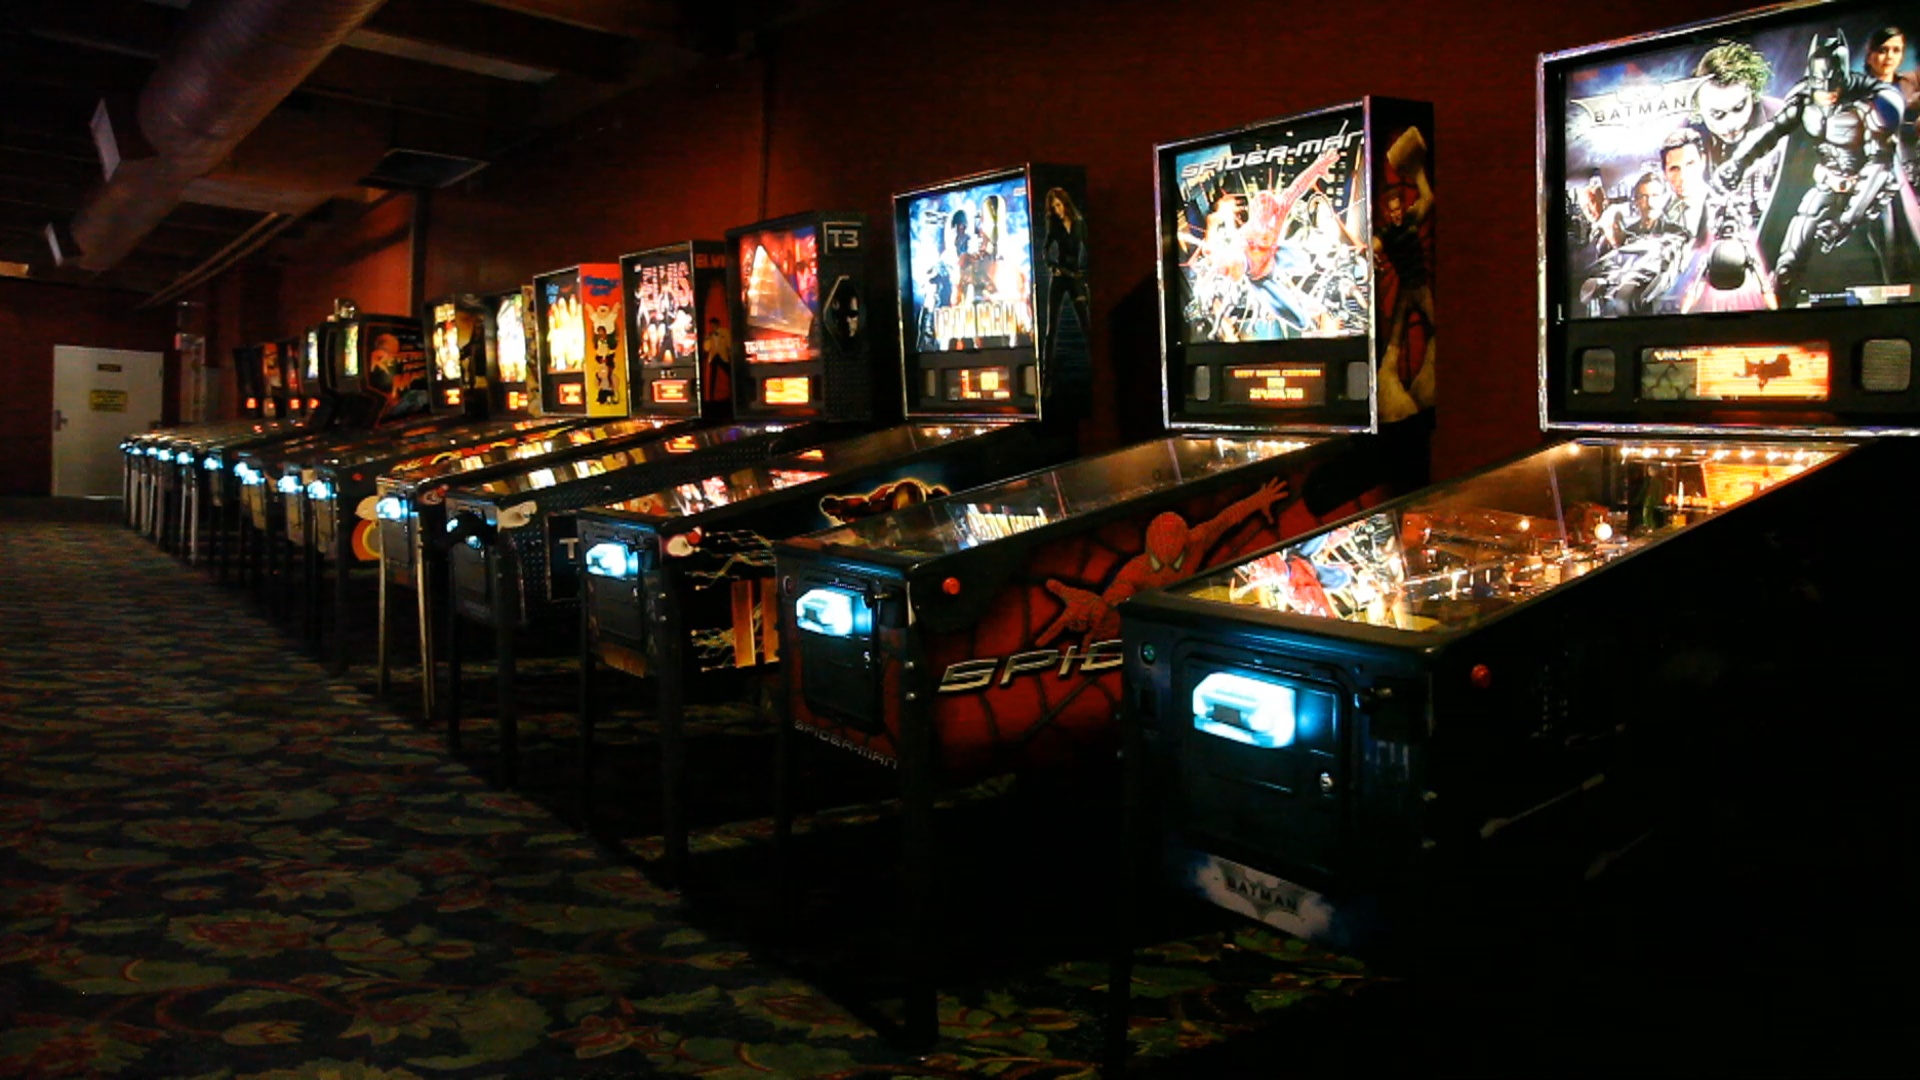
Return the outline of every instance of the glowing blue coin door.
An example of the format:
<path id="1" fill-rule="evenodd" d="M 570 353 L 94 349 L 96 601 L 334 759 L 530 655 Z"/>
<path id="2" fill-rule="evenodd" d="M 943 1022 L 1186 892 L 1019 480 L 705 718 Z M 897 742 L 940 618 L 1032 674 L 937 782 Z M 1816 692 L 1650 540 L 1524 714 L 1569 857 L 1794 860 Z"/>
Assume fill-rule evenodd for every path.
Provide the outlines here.
<path id="1" fill-rule="evenodd" d="M 627 580 L 638 576 L 638 562 L 637 553 L 626 545 L 616 541 L 606 541 L 590 546 L 584 557 L 584 566 L 589 574 L 614 579 Z"/>
<path id="2" fill-rule="evenodd" d="M 1296 689 L 1272 680 L 1231 672 L 1213 672 L 1205 677 L 1193 691 L 1192 706 L 1195 728 L 1202 732 L 1261 748 L 1281 748 L 1292 744 L 1296 734 Z"/>
<path id="3" fill-rule="evenodd" d="M 870 633 L 872 624 L 872 613 L 864 597 L 850 591 L 833 588 L 815 588 L 800 596 L 795 605 L 796 626 L 803 631 L 830 637 L 845 638 Z"/>

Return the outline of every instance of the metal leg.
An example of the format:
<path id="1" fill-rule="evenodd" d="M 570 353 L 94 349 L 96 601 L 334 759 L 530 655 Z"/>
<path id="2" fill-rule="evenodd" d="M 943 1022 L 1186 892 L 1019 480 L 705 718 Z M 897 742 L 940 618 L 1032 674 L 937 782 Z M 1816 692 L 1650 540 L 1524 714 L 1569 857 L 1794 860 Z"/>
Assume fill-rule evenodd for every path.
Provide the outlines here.
<path id="1" fill-rule="evenodd" d="M 376 565 L 377 581 L 377 620 L 375 686 L 377 697 L 383 701 L 389 697 L 391 669 L 390 652 L 391 648 L 390 627 L 388 567 L 383 543 L 379 559 Z"/>
<path id="2" fill-rule="evenodd" d="M 500 786 L 510 789 L 517 784 L 519 746 L 519 729 L 514 685 L 515 677 L 514 639 L 516 621 L 506 561 L 497 547 L 490 546 L 485 553 L 489 577 L 491 606 L 494 624 L 498 723 L 500 736 L 497 775 Z"/>
<path id="3" fill-rule="evenodd" d="M 434 611 L 436 579 L 444 560 L 431 559 L 420 524 L 416 519 L 412 532 L 414 568 L 423 714 L 431 722 L 437 717 L 438 677 L 438 644 L 435 639 L 436 621 Z"/>
<path id="4" fill-rule="evenodd" d="M 335 499 L 327 510 L 334 515 L 333 622 L 332 648 L 329 672 L 336 677 L 344 674 L 349 665 L 349 633 L 352 627 L 349 601 L 350 571 L 354 561 L 352 542 L 354 524 L 344 511 L 344 503 Z M 314 623 L 317 629 L 322 622 L 317 610 Z"/>
<path id="5" fill-rule="evenodd" d="M 647 571 L 640 584 L 651 616 L 648 632 L 648 674 L 654 688 L 654 713 L 660 732 L 662 823 L 668 880 L 674 884 L 685 885 L 689 848 L 685 796 L 686 740 L 684 722 L 684 693 L 677 598 L 674 587 L 663 571 Z"/>
<path id="6" fill-rule="evenodd" d="M 1144 835 L 1148 816 L 1142 806 L 1144 754 L 1138 728 L 1131 717 L 1122 717 L 1122 757 L 1123 785 L 1119 879 L 1113 914 L 1112 949 L 1109 959 L 1108 1006 L 1104 1035 L 1103 1070 L 1107 1076 L 1121 1076 L 1130 1054 L 1131 987 L 1134 959 L 1133 939 L 1136 929 L 1139 894 L 1147 855 Z"/>
<path id="7" fill-rule="evenodd" d="M 774 811 L 773 860 L 773 896 L 782 897 L 794 895 L 792 837 L 794 820 L 793 791 L 793 757 L 796 748 L 789 697 L 788 674 L 794 668 L 790 663 L 776 666 L 769 710 L 775 727 L 774 775 L 773 788 Z M 777 904 L 775 913 L 777 929 L 783 937 L 790 928 L 793 904 Z"/>
<path id="8" fill-rule="evenodd" d="M 462 699 L 463 691 L 462 652 L 462 626 L 456 604 L 450 596 L 446 606 L 446 623 L 445 644 L 448 678 L 445 708 L 448 746 L 451 750 L 458 751 L 462 744 Z"/>
<path id="9" fill-rule="evenodd" d="M 903 802 L 901 880 L 902 894 L 901 943 L 906 981 L 903 1007 L 907 1048 L 919 1052 L 932 1047 L 938 1036 L 937 998 L 930 949 L 933 943 L 931 906 L 934 894 L 933 835 L 934 787 L 930 725 L 910 709 L 904 713 L 898 753 Z"/>
<path id="10" fill-rule="evenodd" d="M 597 717 L 597 659 L 591 627 L 590 584 L 583 582 L 580 606 L 579 704 L 578 709 L 579 743 L 579 777 L 576 798 L 576 813 L 584 826 L 592 822 L 594 813 L 594 740 Z"/>

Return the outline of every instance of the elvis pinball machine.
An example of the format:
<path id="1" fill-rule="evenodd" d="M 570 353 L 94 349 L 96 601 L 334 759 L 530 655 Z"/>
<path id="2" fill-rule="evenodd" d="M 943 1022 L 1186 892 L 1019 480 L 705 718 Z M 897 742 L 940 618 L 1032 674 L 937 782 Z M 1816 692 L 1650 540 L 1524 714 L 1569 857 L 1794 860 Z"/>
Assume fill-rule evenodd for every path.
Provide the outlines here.
<path id="1" fill-rule="evenodd" d="M 587 556 L 582 651 L 582 798 L 593 787 L 593 682 L 599 667 L 650 678 L 663 747 L 662 792 L 670 872 L 678 872 L 686 854 L 683 706 L 690 683 L 730 678 L 781 659 L 781 610 L 771 558 L 773 542 L 820 529 L 856 522 L 1058 460 L 1070 451 L 1090 385 L 1084 170 L 1076 166 L 1029 164 L 961 178 L 895 196 L 893 217 L 905 424 L 822 445 L 740 470 L 660 488 L 581 514 L 580 543 Z M 748 313 L 774 293 L 762 281 L 768 261 L 765 229 L 735 232 L 741 269 L 735 297 Z"/>
<path id="2" fill-rule="evenodd" d="M 1432 107 L 1423 104 L 1373 97 L 1351 104 L 1157 147 L 1163 407 L 1171 435 L 777 544 L 789 726 L 897 771 L 908 813 L 905 859 L 909 1042 L 932 1038 L 934 991 L 927 974 L 924 914 L 934 890 L 931 813 L 937 788 L 1002 772 L 1110 763 L 1119 737 L 1114 718 L 1122 699 L 1118 605 L 1140 592 L 1179 581 L 1417 484 L 1424 473 L 1434 387 Z"/>
<path id="3" fill-rule="evenodd" d="M 315 460 L 302 471 L 307 512 L 312 522 L 307 547 L 313 571 L 307 574 L 309 626 L 321 638 L 327 623 L 320 612 L 331 606 L 331 668 L 343 671 L 348 659 L 348 631 L 351 623 L 350 580 L 356 567 L 379 563 L 384 531 L 378 515 L 378 478 L 391 471 L 424 470 L 476 458 L 572 424 L 566 417 L 532 417 L 525 359 L 503 365 L 497 343 L 490 341 L 489 329 L 503 302 L 522 299 L 519 289 L 496 295 L 449 297 L 427 303 L 421 325 L 430 347 L 428 387 L 431 415 L 467 421 L 453 429 L 424 438 L 359 445 Z M 330 584 L 331 604 L 322 598 Z"/>
<path id="4" fill-rule="evenodd" d="M 418 321 L 401 316 L 360 313 L 345 301 L 316 339 L 320 352 L 307 367 L 311 377 L 317 359 L 319 379 L 308 378 L 308 387 L 322 386 L 323 410 L 333 422 L 309 435 L 248 448 L 236 453 L 234 469 L 240 480 L 242 532 L 248 581 L 259 590 L 272 578 L 280 585 L 273 606 L 284 614 L 292 610 L 297 572 L 294 558 L 306 548 L 305 483 L 300 470 L 311 460 L 347 450 L 357 444 L 432 433 L 447 427 L 447 421 L 429 414 L 428 362 Z"/>
<path id="5" fill-rule="evenodd" d="M 686 243 L 636 254 L 619 264 L 535 281 L 547 407 L 607 418 L 632 406 L 655 427 L 557 459 L 520 461 L 482 477 L 458 478 L 439 493 L 445 529 L 432 540 L 446 549 L 447 628 L 437 649 L 447 665 L 447 691 L 441 706 L 451 744 L 460 742 L 462 626 L 472 621 L 490 630 L 496 666 L 500 778 L 512 784 L 517 766 L 516 639 L 522 631 L 572 633 L 578 618 L 580 554 L 575 521 L 580 510 L 819 442 L 866 416 L 871 406 L 865 341 L 857 314 L 843 314 L 832 327 L 820 326 L 834 314 L 820 290 L 857 313 L 864 221 L 857 214 L 807 214 L 769 225 L 764 243 L 748 249 L 759 306 L 728 303 L 731 262 L 718 244 Z M 733 422 L 700 424 L 709 390 L 731 388 Z M 706 326 L 697 362 L 688 355 L 692 326 Z M 594 354 L 613 347 L 617 365 L 586 361 L 589 340 Z M 761 356 L 751 344 L 764 339 L 774 351 Z M 840 237 L 822 249 L 819 237 Z"/>
<path id="6" fill-rule="evenodd" d="M 1678 823 L 1750 763 L 1776 802 L 1806 768 L 1763 764 L 1781 751 L 1865 764 L 1840 750 L 1870 710 L 1851 709 L 1853 675 L 1901 663 L 1882 629 L 1912 610 L 1915 590 L 1896 556 L 1852 538 L 1860 510 L 1882 497 L 1920 428 L 1920 391 L 1910 381 L 1916 271 L 1910 117 L 1896 96 L 1914 73 L 1873 61 L 1875 34 L 1895 21 L 1888 5 L 1791 6 L 1543 57 L 1540 62 L 1541 426 L 1566 440 L 1390 502 L 1127 604 L 1117 654 L 1133 690 L 1123 704 L 1130 791 L 1129 851 L 1162 884 L 1327 947 L 1398 957 L 1552 898 L 1582 894 Z M 1116 971 L 1116 1028 L 1124 1030 L 1126 974 Z M 1847 60 L 1847 41 L 1866 46 L 1864 71 Z M 1827 730 L 1815 752 L 1805 725 L 1815 716 Z"/>

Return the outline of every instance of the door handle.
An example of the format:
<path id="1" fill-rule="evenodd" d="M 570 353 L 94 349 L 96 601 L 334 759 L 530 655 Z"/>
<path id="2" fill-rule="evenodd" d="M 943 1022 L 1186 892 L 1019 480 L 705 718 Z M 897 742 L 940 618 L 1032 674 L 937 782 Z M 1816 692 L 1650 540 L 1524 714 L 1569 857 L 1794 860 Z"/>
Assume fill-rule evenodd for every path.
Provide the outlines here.
<path id="1" fill-rule="evenodd" d="M 67 426 L 69 422 L 60 409 L 56 408 L 53 412 L 53 428 L 56 432 Z"/>

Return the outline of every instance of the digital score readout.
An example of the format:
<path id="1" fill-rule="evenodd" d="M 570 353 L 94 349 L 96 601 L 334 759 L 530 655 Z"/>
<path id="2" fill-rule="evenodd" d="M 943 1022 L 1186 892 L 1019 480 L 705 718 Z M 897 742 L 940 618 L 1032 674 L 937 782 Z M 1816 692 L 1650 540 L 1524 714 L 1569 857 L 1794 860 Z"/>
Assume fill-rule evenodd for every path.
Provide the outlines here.
<path id="1" fill-rule="evenodd" d="M 951 401 L 1008 401 L 1013 395 L 1013 383 L 1011 370 L 1004 366 L 950 369 L 945 372 L 945 399 Z"/>
<path id="2" fill-rule="evenodd" d="M 690 381 L 685 379 L 661 379 L 651 384 L 653 402 L 663 404 L 684 404 L 690 400 Z"/>
<path id="3" fill-rule="evenodd" d="M 1229 367 L 1225 369 L 1224 399 L 1229 403 L 1250 404 L 1274 408 L 1309 408 L 1326 404 L 1327 378 L 1325 366 L 1313 364 L 1278 364 Z"/>
<path id="4" fill-rule="evenodd" d="M 558 403 L 563 406 L 576 407 L 585 405 L 585 391 L 583 383 L 573 382 L 564 382 L 556 385 Z"/>
<path id="5" fill-rule="evenodd" d="M 762 382 L 762 402 L 769 405 L 803 405 L 811 402 L 811 377 L 804 376 L 769 377 Z"/>
<path id="6" fill-rule="evenodd" d="M 1640 398 L 1647 401 L 1827 401 L 1830 394 L 1830 350 L 1824 342 L 1795 345 L 1690 346 L 1647 348 L 1641 353 Z"/>

